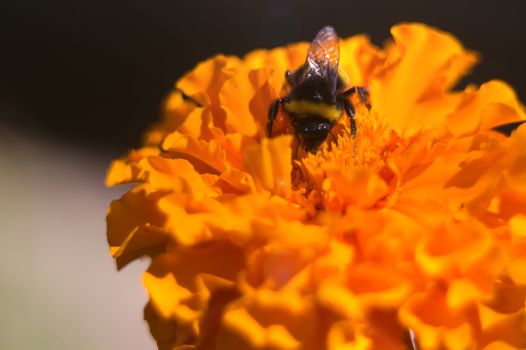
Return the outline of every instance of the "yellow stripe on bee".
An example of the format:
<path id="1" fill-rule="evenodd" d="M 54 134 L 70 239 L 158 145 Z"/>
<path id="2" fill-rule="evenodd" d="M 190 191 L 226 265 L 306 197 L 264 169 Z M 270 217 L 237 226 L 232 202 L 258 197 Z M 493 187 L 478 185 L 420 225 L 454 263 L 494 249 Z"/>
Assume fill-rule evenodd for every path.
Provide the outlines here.
<path id="1" fill-rule="evenodd" d="M 324 103 L 320 102 L 316 102 L 305 100 L 292 100 L 284 105 L 285 110 L 291 113 L 297 114 L 299 116 L 305 114 L 318 115 L 327 119 L 331 121 L 337 121 L 342 113 L 343 112 L 334 105 Z"/>

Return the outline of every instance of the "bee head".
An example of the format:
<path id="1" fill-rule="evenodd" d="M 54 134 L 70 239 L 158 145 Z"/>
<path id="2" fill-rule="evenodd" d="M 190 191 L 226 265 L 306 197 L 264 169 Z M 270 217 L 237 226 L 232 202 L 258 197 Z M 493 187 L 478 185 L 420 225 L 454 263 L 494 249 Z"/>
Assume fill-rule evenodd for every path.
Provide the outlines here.
<path id="1" fill-rule="evenodd" d="M 295 125 L 295 129 L 300 139 L 301 144 L 306 151 L 313 153 L 321 146 L 326 139 L 333 125 L 332 122 L 324 118 L 316 116 L 311 117 L 306 117 L 299 119 L 297 124 Z"/>

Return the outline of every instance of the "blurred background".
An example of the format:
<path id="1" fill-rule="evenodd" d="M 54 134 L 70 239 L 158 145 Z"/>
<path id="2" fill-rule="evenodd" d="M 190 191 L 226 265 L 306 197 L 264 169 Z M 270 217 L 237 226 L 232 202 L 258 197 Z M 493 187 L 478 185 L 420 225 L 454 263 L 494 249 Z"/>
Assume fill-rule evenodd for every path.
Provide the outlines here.
<path id="1" fill-rule="evenodd" d="M 400 21 L 421 21 L 453 33 L 469 48 L 481 52 L 482 62 L 464 82 L 480 83 L 497 77 L 513 85 L 522 101 L 526 101 L 526 49 L 525 2 L 520 0 L 360 1 L 257 0 L 190 1 L 168 0 L 102 0 L 80 1 L 52 0 L 19 0 L 0 3 L 0 349 L 155 349 L 142 318 L 142 308 L 147 298 L 139 280 L 149 261 L 135 262 L 117 274 L 105 241 L 105 211 L 110 201 L 125 192 L 126 188 L 106 189 L 103 183 L 108 162 L 138 144 L 142 132 L 159 117 L 159 103 L 177 78 L 200 61 L 216 53 L 242 55 L 255 48 L 276 46 L 300 40 L 310 40 L 323 25 L 332 24 L 342 37 L 366 32 L 378 46 L 389 36 L 389 28 Z"/>

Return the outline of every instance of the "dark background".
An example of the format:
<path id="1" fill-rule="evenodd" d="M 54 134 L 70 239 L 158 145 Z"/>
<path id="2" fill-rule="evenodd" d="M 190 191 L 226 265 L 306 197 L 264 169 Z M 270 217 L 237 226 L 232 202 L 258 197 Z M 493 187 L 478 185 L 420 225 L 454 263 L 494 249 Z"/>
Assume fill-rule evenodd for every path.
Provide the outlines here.
<path id="1" fill-rule="evenodd" d="M 242 55 L 255 48 L 276 46 L 300 40 L 310 40 L 322 25 L 332 24 L 342 37 L 358 33 L 368 33 L 379 46 L 389 35 L 389 27 L 401 21 L 421 21 L 453 33 L 469 48 L 482 53 L 482 60 L 467 81 L 479 83 L 495 78 L 503 79 L 515 87 L 522 101 L 526 101 L 526 22 L 523 1 L 444 0 L 440 1 L 350 1 L 269 0 L 265 1 L 231 0 L 219 1 L 133 0 L 50 1 L 34 0 L 3 1 L 0 7 L 0 123 L 25 132 L 32 132 L 59 142 L 95 150 L 99 149 L 117 155 L 139 143 L 141 133 L 159 117 L 159 103 L 176 79 L 200 61 L 216 53 Z"/>

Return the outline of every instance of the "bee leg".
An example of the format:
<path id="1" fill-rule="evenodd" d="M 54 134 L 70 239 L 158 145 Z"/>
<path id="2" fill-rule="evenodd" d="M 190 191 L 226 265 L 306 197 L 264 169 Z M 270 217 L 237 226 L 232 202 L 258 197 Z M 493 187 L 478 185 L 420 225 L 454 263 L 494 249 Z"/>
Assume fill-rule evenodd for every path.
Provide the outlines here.
<path id="1" fill-rule="evenodd" d="M 285 73 L 285 77 L 286 81 L 290 87 L 294 85 L 294 78 L 292 72 L 289 70 L 288 69 Z"/>
<path id="2" fill-rule="evenodd" d="M 367 88 L 361 87 L 356 87 L 356 89 L 360 98 L 360 99 L 369 110 L 371 109 L 371 105 L 369 101 L 369 92 Z"/>
<path id="3" fill-rule="evenodd" d="M 201 103 L 200 103 L 196 100 L 193 98 L 189 96 L 181 89 L 177 87 L 174 90 L 180 93 L 181 94 L 184 101 L 193 103 L 195 105 L 198 107 L 202 107 Z"/>
<path id="4" fill-rule="evenodd" d="M 348 98 L 344 98 L 346 99 L 343 99 L 343 105 L 344 109 L 350 120 L 351 133 L 353 141 L 354 149 L 354 154 L 356 157 L 356 150 L 357 152 L 356 143 L 356 139 L 357 131 L 356 122 L 354 118 L 355 116 L 355 112 L 354 108 L 352 104 Z"/>
<path id="5" fill-rule="evenodd" d="M 371 107 L 369 100 L 369 92 L 367 88 L 356 86 L 355 86 L 350 89 L 342 93 L 343 96 L 348 97 L 356 93 L 358 93 L 360 100 L 369 110 Z"/>
<path id="6" fill-rule="evenodd" d="M 267 132 L 267 136 L 271 138 L 272 132 L 273 123 L 279 111 L 279 107 L 284 103 L 284 99 L 280 98 L 279 98 L 275 100 L 274 100 L 270 106 L 268 112 Z"/>
<path id="7" fill-rule="evenodd" d="M 354 140 L 356 137 L 356 131 L 357 131 L 355 119 L 354 120 L 355 115 L 355 111 L 353 106 L 351 102 L 347 99 L 346 98 L 343 102 L 344 109 L 350 120 L 351 133 Z"/>

